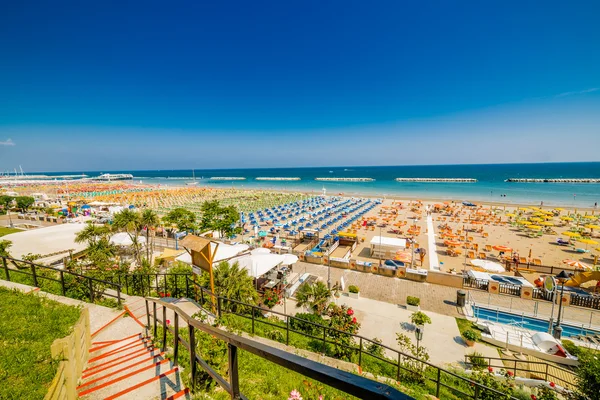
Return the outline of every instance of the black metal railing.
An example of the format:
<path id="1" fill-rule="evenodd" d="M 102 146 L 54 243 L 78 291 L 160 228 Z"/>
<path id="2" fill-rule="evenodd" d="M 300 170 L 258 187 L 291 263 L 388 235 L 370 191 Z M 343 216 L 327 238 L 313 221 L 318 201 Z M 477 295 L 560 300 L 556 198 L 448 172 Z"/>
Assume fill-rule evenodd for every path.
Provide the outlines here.
<path id="1" fill-rule="evenodd" d="M 290 346 L 290 333 L 297 334 L 321 343 L 323 351 L 328 344 L 341 347 L 357 355 L 357 365 L 362 368 L 366 357 L 372 357 L 396 369 L 393 378 L 400 382 L 402 374 L 415 375 L 415 370 L 407 366 L 407 362 L 419 365 L 418 370 L 427 372 L 424 376 L 425 381 L 433 383 L 436 397 L 440 398 L 440 392 L 443 388 L 471 399 L 478 399 L 481 393 L 495 394 L 505 399 L 504 394 L 465 377 L 445 369 L 362 336 L 353 334 L 293 316 L 216 295 L 190 279 L 188 285 L 189 290 L 187 298 L 195 299 L 202 307 L 212 309 L 215 317 L 220 318 L 227 314 L 234 315 L 251 320 L 251 334 L 257 334 L 256 327 L 261 324 L 285 330 L 285 337 L 283 343 Z M 388 352 L 394 355 L 392 359 L 366 351 L 366 347 L 370 345 L 381 348 L 383 352 Z M 341 337 L 353 338 L 357 345 L 347 345 L 331 339 L 332 334 Z M 266 312 L 281 319 L 282 325 L 274 323 L 264 318 L 259 317 Z M 294 327 L 310 326 L 314 328 L 312 335 Z M 472 392 L 467 392 L 462 388 L 471 388 Z M 237 311 L 233 311 L 232 305 L 236 305 Z"/>
<path id="2" fill-rule="evenodd" d="M 594 295 L 580 295 L 576 293 L 571 293 L 570 300 L 570 305 L 600 310 L 600 296 Z"/>
<path id="3" fill-rule="evenodd" d="M 147 320 L 147 329 L 154 328 L 154 339 L 158 340 L 157 326 L 162 325 L 162 348 L 165 352 L 167 345 L 167 330 L 173 334 L 173 362 L 178 363 L 180 345 L 188 350 L 190 358 L 190 370 L 193 392 L 199 366 L 213 379 L 234 399 L 247 399 L 240 392 L 240 388 L 238 368 L 238 350 L 246 351 L 267 361 L 271 362 L 354 396 L 364 399 L 391 399 L 408 400 L 413 398 L 390 386 L 298 356 L 228 332 L 201 322 L 190 316 L 175 305 L 155 298 L 146 298 Z M 196 331 L 201 331 L 227 343 L 228 353 L 228 379 L 222 376 L 209 365 L 196 351 Z M 174 314 L 173 327 L 165 324 L 167 309 L 171 310 Z M 187 341 L 180 333 L 180 324 L 182 320 L 187 326 Z M 162 319 L 158 318 L 157 305 L 162 309 Z"/>
<path id="4" fill-rule="evenodd" d="M 112 282 L 121 285 L 125 294 L 130 295 L 146 297 L 147 296 L 170 297 L 178 298 L 187 295 L 187 290 L 186 285 L 187 281 L 187 277 L 191 277 L 193 274 L 179 273 L 154 273 L 150 274 L 144 273 L 129 273 L 127 274 L 116 274 L 108 278 Z"/>
<path id="5" fill-rule="evenodd" d="M 545 362 L 529 361 L 514 359 L 513 360 L 500 358 L 480 356 L 465 355 L 465 366 L 473 368 L 473 358 L 477 358 L 486 362 L 489 367 L 511 371 L 516 377 L 519 372 L 533 379 L 542 379 L 548 382 L 553 382 L 572 391 L 576 388 L 577 374 L 570 370 L 551 364 Z M 529 367 L 524 367 L 525 364 Z M 560 373 L 564 376 L 559 376 Z M 538 366 L 538 368 L 531 367 Z"/>
<path id="6" fill-rule="evenodd" d="M 554 296 L 554 292 L 549 292 L 543 289 L 538 288 L 534 288 L 532 294 L 533 299 L 543 300 L 548 301 L 553 301 Z"/>
<path id="7" fill-rule="evenodd" d="M 521 285 L 516 285 L 505 283 L 499 283 L 499 293 L 502 294 L 506 294 L 516 296 L 520 296 L 522 287 Z"/>
<path id="8" fill-rule="evenodd" d="M 488 280 L 478 279 L 466 276 L 463 279 L 463 286 L 466 287 L 479 290 L 488 291 L 489 282 Z"/>
<path id="9" fill-rule="evenodd" d="M 121 285 L 104 280 L 80 274 L 70 271 L 35 263 L 30 261 L 19 260 L 9 257 L 1 256 L 4 273 L 1 279 L 31 285 L 52 293 L 81 300 L 85 299 L 93 302 L 105 296 L 116 299 L 118 305 L 121 306 L 121 296 L 122 290 Z M 53 286 L 52 282 L 61 286 Z M 9 268 L 9 263 L 15 267 Z M 28 277 L 23 280 L 23 276 Z"/>

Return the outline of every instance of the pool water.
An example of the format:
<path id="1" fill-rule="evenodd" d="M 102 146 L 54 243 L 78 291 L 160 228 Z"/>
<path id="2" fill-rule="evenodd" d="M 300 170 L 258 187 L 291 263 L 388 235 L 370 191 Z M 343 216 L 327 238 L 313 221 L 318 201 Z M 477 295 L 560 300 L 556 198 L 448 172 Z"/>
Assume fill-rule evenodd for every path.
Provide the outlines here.
<path id="1" fill-rule="evenodd" d="M 537 318 L 530 317 L 492 309 L 485 308 L 477 306 L 473 306 L 473 310 L 475 317 L 493 322 L 497 322 L 505 324 L 510 324 L 530 330 L 542 332 L 548 332 L 549 325 L 549 321 Z M 561 327 L 563 328 L 563 337 L 567 337 L 579 335 L 589 335 L 600 334 L 600 332 L 579 326 L 579 327 L 567 324 L 561 323 Z"/>

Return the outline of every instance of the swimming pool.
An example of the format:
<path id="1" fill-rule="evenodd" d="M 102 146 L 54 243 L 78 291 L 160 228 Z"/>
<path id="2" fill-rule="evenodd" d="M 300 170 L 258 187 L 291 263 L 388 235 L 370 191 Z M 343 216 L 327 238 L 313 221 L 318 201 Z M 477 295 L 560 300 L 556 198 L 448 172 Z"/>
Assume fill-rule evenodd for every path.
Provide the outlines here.
<path id="1" fill-rule="evenodd" d="M 542 332 L 548 332 L 549 325 L 549 321 L 537 318 L 525 316 L 478 306 L 473 306 L 474 315 L 479 319 L 502 323 L 515 325 L 527 329 Z M 579 335 L 587 335 L 600 334 L 600 332 L 598 331 L 563 323 L 561 321 L 562 333 L 563 337 L 567 337 Z"/>

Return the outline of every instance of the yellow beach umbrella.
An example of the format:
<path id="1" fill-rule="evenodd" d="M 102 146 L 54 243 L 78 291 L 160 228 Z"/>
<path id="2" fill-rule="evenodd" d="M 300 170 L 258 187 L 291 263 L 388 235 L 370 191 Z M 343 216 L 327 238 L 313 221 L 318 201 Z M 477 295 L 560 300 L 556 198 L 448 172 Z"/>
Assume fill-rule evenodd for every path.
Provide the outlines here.
<path id="1" fill-rule="evenodd" d="M 563 208 L 554 208 L 555 211 L 562 211 L 565 209 Z"/>
<path id="2" fill-rule="evenodd" d="M 573 221 L 574 219 L 572 217 L 564 216 L 559 218 L 562 220 L 565 221 Z"/>
<path id="3" fill-rule="evenodd" d="M 518 210 L 525 211 L 530 211 L 530 209 L 525 207 L 521 207 L 519 208 L 518 209 Z"/>
<path id="4" fill-rule="evenodd" d="M 530 225 L 526 227 L 529 229 L 536 230 L 540 230 L 541 228 L 541 226 L 537 225 Z"/>
<path id="5" fill-rule="evenodd" d="M 531 225 L 532 223 L 532 222 L 525 220 L 521 220 L 516 222 L 519 224 L 524 225 Z"/>
<path id="6" fill-rule="evenodd" d="M 549 221 L 542 221 L 544 222 L 540 222 L 539 225 L 546 226 L 554 226 L 554 223 Z"/>
<path id="7" fill-rule="evenodd" d="M 597 219 L 597 216 L 591 215 L 586 215 L 584 216 L 583 217 L 583 218 L 590 219 Z"/>
<path id="8" fill-rule="evenodd" d="M 508 217 L 516 217 L 516 214 L 512 213 L 509 213 L 505 215 Z"/>
<path id="9" fill-rule="evenodd" d="M 595 245 L 599 243 L 599 242 L 596 241 L 591 239 L 578 239 L 579 242 L 584 243 L 588 245 Z"/>
<path id="10" fill-rule="evenodd" d="M 600 229 L 600 225 L 593 224 L 589 224 L 584 226 L 586 227 L 584 228 L 593 229 Z"/>
<path id="11" fill-rule="evenodd" d="M 569 232 L 564 232 L 563 235 L 575 238 L 576 237 L 580 237 L 580 234 L 575 232 L 573 232 L 567 231 Z"/>
<path id="12" fill-rule="evenodd" d="M 533 217 L 533 218 L 528 219 L 533 222 L 539 222 L 543 221 L 542 219 L 537 217 Z"/>

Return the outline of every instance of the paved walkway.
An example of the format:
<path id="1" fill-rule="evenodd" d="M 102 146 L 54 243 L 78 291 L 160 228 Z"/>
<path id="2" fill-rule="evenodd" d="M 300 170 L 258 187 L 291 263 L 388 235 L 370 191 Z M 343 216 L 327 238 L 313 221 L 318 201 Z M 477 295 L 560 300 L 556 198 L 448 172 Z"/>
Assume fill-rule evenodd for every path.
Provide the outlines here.
<path id="1" fill-rule="evenodd" d="M 435 234 L 433 222 L 433 218 L 430 214 L 427 218 L 427 232 L 428 240 L 429 262 L 429 267 L 431 270 L 440 271 L 440 269 L 435 239 Z"/>

